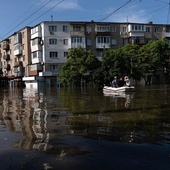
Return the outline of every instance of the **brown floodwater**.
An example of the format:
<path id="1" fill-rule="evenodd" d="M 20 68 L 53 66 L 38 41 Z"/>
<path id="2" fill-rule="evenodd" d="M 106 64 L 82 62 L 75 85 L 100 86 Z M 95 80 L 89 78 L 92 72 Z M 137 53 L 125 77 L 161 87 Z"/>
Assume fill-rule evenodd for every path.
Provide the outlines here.
<path id="1" fill-rule="evenodd" d="M 105 94 L 100 90 L 93 88 L 52 88 L 33 90 L 19 88 L 13 89 L 0 89 L 0 170 L 17 170 L 24 169 L 28 170 L 32 169 L 41 170 L 45 169 L 68 170 L 73 170 L 77 169 L 86 170 L 96 169 L 119 170 L 125 169 L 144 170 L 169 170 L 170 166 L 170 85 L 156 85 L 154 86 L 137 86 L 135 92 L 128 93 L 124 93 L 117 95 Z"/>

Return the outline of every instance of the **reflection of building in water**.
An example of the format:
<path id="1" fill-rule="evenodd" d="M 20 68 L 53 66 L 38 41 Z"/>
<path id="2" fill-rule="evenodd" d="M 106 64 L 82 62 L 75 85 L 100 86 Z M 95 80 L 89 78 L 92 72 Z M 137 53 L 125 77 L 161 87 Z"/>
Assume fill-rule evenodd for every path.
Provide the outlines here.
<path id="1" fill-rule="evenodd" d="M 4 91 L 3 109 L 2 116 L 3 120 L 2 120 L 8 129 L 13 132 L 18 133 L 22 133 L 25 138 L 26 135 L 26 139 L 25 139 L 20 143 L 20 147 L 24 148 L 25 149 L 30 149 L 30 147 L 32 144 L 32 139 L 34 138 L 34 134 L 32 132 L 31 123 L 30 121 L 33 114 L 33 107 L 32 107 L 37 101 L 36 95 L 35 97 L 28 100 L 25 100 L 24 96 L 23 95 L 23 89 L 9 89 L 11 90 Z"/>
<path id="2" fill-rule="evenodd" d="M 21 90 L 14 89 L 4 94 L 2 118 L 1 124 L 5 124 L 8 129 L 13 132 L 22 133 L 25 138 L 20 143 L 19 141 L 18 147 L 22 147 L 24 149 L 37 149 L 42 151 L 46 150 L 48 146 L 49 140 L 58 137 L 60 137 L 68 133 L 68 127 L 66 124 L 66 113 L 65 109 L 61 108 L 59 98 L 53 98 L 44 96 L 43 93 L 37 93 L 37 92 Z"/>
<path id="3" fill-rule="evenodd" d="M 33 123 L 32 128 L 36 138 L 33 146 L 34 150 L 35 148 L 39 150 L 46 150 L 49 139 L 49 134 L 47 130 L 47 121 L 46 123 L 47 112 L 42 110 L 43 109 L 35 108 L 34 107 L 33 119 Z M 42 121 L 44 118 L 44 124 Z"/>

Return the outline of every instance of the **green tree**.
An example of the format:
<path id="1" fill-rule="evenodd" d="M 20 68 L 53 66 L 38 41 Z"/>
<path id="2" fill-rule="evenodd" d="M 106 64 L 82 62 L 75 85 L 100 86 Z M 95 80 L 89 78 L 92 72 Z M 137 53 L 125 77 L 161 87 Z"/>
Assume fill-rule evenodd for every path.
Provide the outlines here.
<path id="1" fill-rule="evenodd" d="M 140 48 L 140 54 L 138 58 L 138 70 L 140 70 L 140 74 L 142 78 L 143 77 L 145 81 L 145 84 L 149 83 L 148 82 L 148 77 L 151 77 L 155 75 L 160 71 L 161 72 L 163 72 L 163 70 L 166 66 L 166 70 L 168 68 L 169 64 L 168 65 L 169 59 L 169 52 L 170 48 L 169 45 L 166 40 L 158 40 L 156 41 L 152 41 L 149 43 L 145 45 Z"/>
<path id="2" fill-rule="evenodd" d="M 122 53 L 122 57 L 121 57 L 123 62 L 121 63 L 123 67 L 122 66 L 121 73 L 124 74 L 125 74 L 134 79 L 138 80 L 139 78 L 139 74 L 137 66 L 138 57 L 140 46 L 139 46 L 135 44 L 127 44 L 121 48 Z"/>
<path id="3" fill-rule="evenodd" d="M 140 47 L 137 45 L 127 44 L 121 48 L 114 50 L 113 49 L 109 49 L 105 50 L 103 54 L 101 63 L 102 71 L 105 83 L 107 84 L 111 81 L 114 76 L 122 77 L 122 76 L 126 75 L 130 76 L 134 78 L 137 78 L 136 62 L 137 62 L 138 52 Z"/>
<path id="4" fill-rule="evenodd" d="M 110 82 L 115 75 L 116 77 L 116 73 L 117 75 L 115 68 L 114 70 L 114 65 L 115 51 L 111 49 L 105 49 L 102 56 L 101 65 L 100 71 L 102 76 L 103 76 L 103 82 L 106 84 L 110 84 Z"/>
<path id="5" fill-rule="evenodd" d="M 85 51 L 83 48 L 79 47 L 77 48 L 71 49 L 68 54 L 68 58 L 67 62 L 63 65 L 60 75 L 60 80 L 61 84 L 68 84 L 72 83 L 77 86 L 80 85 L 82 79 L 86 79 L 88 81 L 93 81 L 93 75 L 95 71 L 95 69 L 97 69 L 99 65 L 99 61 L 98 60 L 93 54 L 91 51 Z"/>

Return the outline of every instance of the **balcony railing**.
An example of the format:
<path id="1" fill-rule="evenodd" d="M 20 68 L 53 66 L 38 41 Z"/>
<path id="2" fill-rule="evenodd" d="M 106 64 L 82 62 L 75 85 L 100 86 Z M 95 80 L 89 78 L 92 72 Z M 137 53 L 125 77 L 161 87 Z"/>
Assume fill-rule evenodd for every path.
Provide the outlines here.
<path id="1" fill-rule="evenodd" d="M 97 43 L 96 46 L 96 48 L 101 48 L 102 49 L 106 48 L 110 48 L 110 43 Z"/>
<path id="2" fill-rule="evenodd" d="M 144 35 L 144 32 L 143 32 L 131 31 L 133 32 L 129 32 L 129 37 L 144 37 L 145 33 Z"/>

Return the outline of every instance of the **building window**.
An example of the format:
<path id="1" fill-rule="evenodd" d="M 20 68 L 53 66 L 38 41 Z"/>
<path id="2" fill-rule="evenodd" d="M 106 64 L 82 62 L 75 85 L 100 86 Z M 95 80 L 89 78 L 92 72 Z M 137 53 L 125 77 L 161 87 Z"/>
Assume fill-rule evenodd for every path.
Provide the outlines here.
<path id="1" fill-rule="evenodd" d="M 92 27 L 88 26 L 86 28 L 86 34 L 88 34 L 92 31 Z"/>
<path id="2" fill-rule="evenodd" d="M 33 58 L 37 58 L 38 57 L 38 53 L 37 52 L 33 52 L 32 55 Z"/>
<path id="3" fill-rule="evenodd" d="M 150 27 L 146 27 L 146 32 L 148 33 L 152 32 L 150 30 Z"/>
<path id="4" fill-rule="evenodd" d="M 14 36 L 14 44 L 19 43 L 21 43 L 21 33 L 16 33 Z"/>
<path id="5" fill-rule="evenodd" d="M 103 51 L 97 51 L 97 57 L 102 57 L 103 53 Z"/>
<path id="6" fill-rule="evenodd" d="M 166 33 L 170 33 L 170 28 L 166 28 Z"/>
<path id="7" fill-rule="evenodd" d="M 49 39 L 49 44 L 52 45 L 56 45 L 57 43 L 57 39 Z"/>
<path id="8" fill-rule="evenodd" d="M 14 52 L 16 50 L 20 50 L 21 48 L 20 44 L 18 44 L 14 46 Z"/>
<path id="9" fill-rule="evenodd" d="M 67 57 L 68 56 L 68 52 L 64 52 L 64 57 Z"/>
<path id="10" fill-rule="evenodd" d="M 167 43 L 170 44 L 170 40 L 167 39 Z"/>
<path id="11" fill-rule="evenodd" d="M 82 37 L 72 37 L 71 40 L 72 43 L 82 43 Z"/>
<path id="12" fill-rule="evenodd" d="M 64 45 L 68 45 L 68 39 L 63 39 L 63 43 Z"/>
<path id="13" fill-rule="evenodd" d="M 91 39 L 87 39 L 87 45 L 90 45 L 88 46 L 92 45 L 92 40 Z"/>
<path id="14" fill-rule="evenodd" d="M 34 39 L 32 41 L 32 46 L 39 44 L 38 43 L 38 38 Z"/>
<path id="15" fill-rule="evenodd" d="M 68 32 L 68 26 L 63 26 L 63 32 Z"/>
<path id="16" fill-rule="evenodd" d="M 112 26 L 111 28 L 112 30 L 110 31 L 115 32 L 116 32 L 116 26 Z"/>
<path id="17" fill-rule="evenodd" d="M 57 32 L 57 26 L 49 26 L 49 31 L 52 32 Z"/>
<path id="18" fill-rule="evenodd" d="M 58 66 L 56 65 L 50 65 L 50 71 L 57 71 L 58 70 Z"/>
<path id="19" fill-rule="evenodd" d="M 97 26 L 97 31 L 100 32 L 110 32 L 110 26 Z"/>
<path id="20" fill-rule="evenodd" d="M 161 30 L 157 27 L 155 27 L 154 30 L 155 33 L 159 33 L 160 31 Z"/>
<path id="21" fill-rule="evenodd" d="M 135 31 L 145 31 L 145 29 L 144 25 L 132 25 L 132 30 Z"/>
<path id="22" fill-rule="evenodd" d="M 123 26 L 125 27 L 122 27 L 122 32 L 125 33 L 127 32 L 127 27 Z"/>
<path id="23" fill-rule="evenodd" d="M 81 31 L 81 27 L 79 26 L 73 26 L 73 31 L 75 32 L 77 32 Z"/>
<path id="24" fill-rule="evenodd" d="M 112 39 L 112 45 L 116 45 L 116 39 Z"/>
<path id="25" fill-rule="evenodd" d="M 97 37 L 97 43 L 110 43 L 110 37 Z"/>
<path id="26" fill-rule="evenodd" d="M 123 39 L 123 45 L 124 45 L 128 44 L 129 40 L 127 39 Z"/>
<path id="27" fill-rule="evenodd" d="M 31 34 L 37 33 L 38 31 L 38 26 L 36 27 L 31 29 Z"/>
<path id="28" fill-rule="evenodd" d="M 50 52 L 50 58 L 57 58 L 58 56 L 58 52 Z"/>

